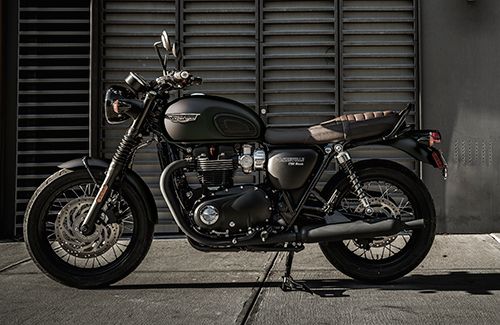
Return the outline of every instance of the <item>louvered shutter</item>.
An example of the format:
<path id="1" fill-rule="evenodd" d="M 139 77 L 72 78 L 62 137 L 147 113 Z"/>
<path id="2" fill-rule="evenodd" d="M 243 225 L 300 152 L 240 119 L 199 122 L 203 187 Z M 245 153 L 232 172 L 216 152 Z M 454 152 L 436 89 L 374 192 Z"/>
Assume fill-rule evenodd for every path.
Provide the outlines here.
<path id="1" fill-rule="evenodd" d="M 258 106 L 258 68 L 257 64 L 258 38 L 256 0 L 221 0 L 217 1 L 183 0 L 181 4 L 181 13 L 180 40 L 182 44 L 183 54 L 180 66 L 203 78 L 203 84 L 196 87 L 191 87 L 183 93 L 189 94 L 198 92 L 225 97 L 238 101 L 256 110 Z M 246 175 L 238 171 L 235 176 L 235 183 L 251 183 L 256 180 L 257 174 Z"/>
<path id="2" fill-rule="evenodd" d="M 39 1 L 31 0 L 19 0 L 19 49 L 18 72 L 17 179 L 16 204 L 16 235 L 22 235 L 22 222 L 27 203 L 34 191 L 46 177 L 55 171 L 58 164 L 67 160 L 88 155 L 89 67 L 90 44 L 89 19 L 89 0 L 60 1 L 50 0 Z"/>
<path id="3" fill-rule="evenodd" d="M 254 0 L 245 0 L 199 1 L 183 0 L 181 4 L 181 37 L 182 47 L 184 51 L 181 66 L 196 75 L 203 77 L 204 83 L 200 86 L 190 88 L 186 93 L 203 92 L 209 94 L 223 96 L 239 101 L 253 108 L 258 105 L 257 90 L 257 50 L 256 9 Z"/>
<path id="4" fill-rule="evenodd" d="M 101 88 L 103 92 L 110 86 L 114 84 L 124 84 L 124 79 L 130 71 L 139 73 L 147 80 L 151 80 L 161 75 L 161 67 L 152 43 L 160 40 L 161 30 L 166 30 L 173 41 L 175 41 L 175 0 L 141 1 L 104 0 L 102 10 L 101 39 L 102 48 L 101 77 L 102 83 Z M 134 161 L 133 169 L 137 172 L 148 185 L 154 196 L 159 214 L 159 223 L 156 228 L 157 233 L 178 231 L 159 189 L 159 180 L 161 172 L 155 146 L 151 145 L 139 150 Z M 130 124 L 111 125 L 107 124 L 102 113 L 101 128 L 101 145 L 100 152 L 106 158 L 111 158 L 126 129 Z M 175 67 L 175 63 L 172 59 L 169 63 L 170 68 Z"/>
<path id="5" fill-rule="evenodd" d="M 341 50 L 342 60 L 341 103 L 340 108 L 342 113 L 354 113 L 366 111 L 385 110 L 398 110 L 404 107 L 409 102 L 417 104 L 418 73 L 417 68 L 417 24 L 416 1 L 406 0 L 376 0 L 372 1 L 345 0 L 341 2 Z M 404 164 L 417 172 L 418 164 L 412 159 L 403 153 L 383 147 L 379 148 L 367 147 L 356 151 L 355 158 L 378 157 L 389 158 Z M 411 117 L 413 123 L 417 123 L 418 112 L 414 112 Z"/>
<path id="6" fill-rule="evenodd" d="M 261 67 L 262 71 L 262 105 L 267 111 L 266 117 L 269 126 L 284 125 L 311 125 L 334 117 L 338 112 L 336 108 L 336 40 L 335 31 L 336 1 L 267 1 L 262 1 Z"/>

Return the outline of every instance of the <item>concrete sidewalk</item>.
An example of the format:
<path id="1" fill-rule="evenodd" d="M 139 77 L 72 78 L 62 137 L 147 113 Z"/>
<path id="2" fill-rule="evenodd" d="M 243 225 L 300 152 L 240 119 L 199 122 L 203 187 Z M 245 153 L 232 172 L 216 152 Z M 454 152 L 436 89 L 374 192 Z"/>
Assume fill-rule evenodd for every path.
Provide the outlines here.
<path id="1" fill-rule="evenodd" d="M 116 285 L 104 290 L 80 290 L 64 287 L 45 277 L 28 258 L 23 243 L 0 243 L 0 324 L 61 324 L 88 323 L 111 324 L 284 324 L 412 324 L 500 324 L 500 242 L 492 235 L 451 235 L 437 237 L 431 253 L 416 270 L 404 278 L 387 285 L 367 285 L 351 280 L 331 267 L 316 245 L 311 245 L 296 256 L 292 273 L 296 280 L 305 280 L 316 294 L 312 295 L 304 292 L 283 292 L 279 289 L 280 279 L 284 269 L 284 253 L 201 253 L 191 248 L 185 240 L 155 240 L 148 256 L 138 270 Z"/>

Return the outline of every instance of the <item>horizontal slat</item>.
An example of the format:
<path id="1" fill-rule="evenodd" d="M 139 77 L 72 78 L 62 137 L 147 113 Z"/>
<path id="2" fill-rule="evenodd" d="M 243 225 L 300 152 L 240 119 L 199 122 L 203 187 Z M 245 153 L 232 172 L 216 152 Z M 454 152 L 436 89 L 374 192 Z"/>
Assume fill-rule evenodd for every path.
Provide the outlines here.
<path id="1" fill-rule="evenodd" d="M 85 99 L 89 93 L 88 65 L 90 48 L 90 20 L 88 2 L 81 8 L 78 2 L 72 2 L 70 7 L 65 7 L 63 2 L 61 7 L 27 7 L 24 0 L 20 0 L 19 41 L 18 112 L 17 169 L 16 216 L 21 217 L 32 193 L 36 188 L 47 177 L 50 170 L 56 170 L 56 166 L 63 161 L 88 155 L 88 101 L 81 101 L 82 95 Z M 78 71 L 77 77 L 61 77 L 63 71 Z M 45 6 L 46 2 L 40 2 L 40 6 Z M 54 108 L 58 110 L 57 114 L 54 113 Z"/>

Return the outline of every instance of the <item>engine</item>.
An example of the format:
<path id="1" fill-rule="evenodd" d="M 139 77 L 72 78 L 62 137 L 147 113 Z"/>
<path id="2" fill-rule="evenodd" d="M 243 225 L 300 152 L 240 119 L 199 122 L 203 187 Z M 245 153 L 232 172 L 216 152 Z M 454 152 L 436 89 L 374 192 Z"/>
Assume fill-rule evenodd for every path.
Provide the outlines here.
<path id="1" fill-rule="evenodd" d="M 237 234 L 259 229 L 263 229 L 267 225 L 286 225 L 291 216 L 280 198 L 281 190 L 299 193 L 301 188 L 305 185 L 318 161 L 319 154 L 316 150 L 310 149 L 278 148 L 270 151 L 266 158 L 266 151 L 248 144 L 242 145 L 216 145 L 198 147 L 192 151 L 193 168 L 196 172 L 201 188 L 193 192 L 190 205 L 190 214 L 198 229 L 205 232 L 223 235 Z M 234 177 L 237 169 L 246 174 L 261 170 L 266 170 L 266 181 L 262 184 L 235 184 Z"/>
<path id="2" fill-rule="evenodd" d="M 191 214 L 195 223 L 199 229 L 207 232 L 227 235 L 237 233 L 245 232 L 260 225 L 264 225 L 271 219 L 272 209 L 271 199 L 264 189 L 254 185 L 234 185 L 234 174 L 239 168 L 244 174 L 249 174 L 255 171 L 264 169 L 266 156 L 264 150 L 255 148 L 250 145 L 246 144 L 241 146 L 222 145 L 216 146 L 199 147 L 193 150 L 192 154 L 198 179 L 201 185 L 201 193 L 194 203 Z"/>

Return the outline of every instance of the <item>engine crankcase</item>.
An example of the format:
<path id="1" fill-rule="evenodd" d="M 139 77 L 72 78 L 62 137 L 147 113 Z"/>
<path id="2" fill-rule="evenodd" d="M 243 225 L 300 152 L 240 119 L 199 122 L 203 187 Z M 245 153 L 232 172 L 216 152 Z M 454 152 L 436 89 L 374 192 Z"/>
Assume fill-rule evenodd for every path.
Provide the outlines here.
<path id="1" fill-rule="evenodd" d="M 211 196 L 207 197 L 195 207 L 193 216 L 196 224 L 199 228 L 209 232 L 224 233 L 235 233 L 244 232 L 254 227 L 266 224 L 270 220 L 272 209 L 271 201 L 263 190 L 254 186 L 240 186 L 231 188 L 226 190 L 214 192 Z"/>

